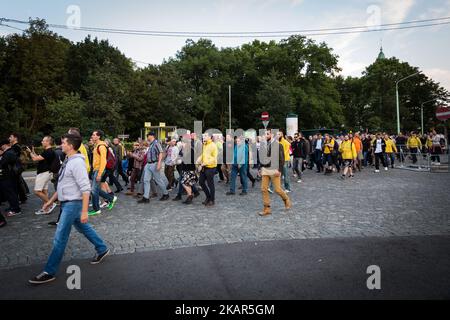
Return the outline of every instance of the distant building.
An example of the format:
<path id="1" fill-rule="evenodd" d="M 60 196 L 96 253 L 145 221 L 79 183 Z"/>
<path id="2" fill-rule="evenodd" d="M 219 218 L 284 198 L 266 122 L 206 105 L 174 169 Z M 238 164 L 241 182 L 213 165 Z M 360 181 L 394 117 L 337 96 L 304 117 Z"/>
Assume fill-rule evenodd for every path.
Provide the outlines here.
<path id="1" fill-rule="evenodd" d="M 383 48 L 381 47 L 380 46 L 380 51 L 377 58 L 377 62 L 378 60 L 382 60 L 385 59 L 385 56 L 383 52 Z"/>

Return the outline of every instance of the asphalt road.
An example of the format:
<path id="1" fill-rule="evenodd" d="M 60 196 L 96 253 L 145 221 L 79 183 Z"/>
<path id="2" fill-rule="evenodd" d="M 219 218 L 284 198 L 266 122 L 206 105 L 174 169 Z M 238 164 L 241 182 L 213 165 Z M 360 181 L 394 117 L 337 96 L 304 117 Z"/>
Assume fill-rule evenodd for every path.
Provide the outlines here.
<path id="1" fill-rule="evenodd" d="M 42 264 L 0 271 L 0 299 L 450 299 L 450 236 L 416 236 L 411 237 L 376 237 L 288 240 L 226 244 L 144 252 L 110 256 L 100 265 L 92 266 L 85 260 L 74 260 L 63 263 L 55 282 L 37 287 L 29 285 L 26 280 L 42 270 Z M 81 266 L 81 290 L 67 290 L 66 279 L 70 276 L 64 272 L 69 264 Z M 378 265 L 381 270 L 381 290 L 369 290 L 365 283 L 369 276 L 366 272 L 369 265 Z"/>

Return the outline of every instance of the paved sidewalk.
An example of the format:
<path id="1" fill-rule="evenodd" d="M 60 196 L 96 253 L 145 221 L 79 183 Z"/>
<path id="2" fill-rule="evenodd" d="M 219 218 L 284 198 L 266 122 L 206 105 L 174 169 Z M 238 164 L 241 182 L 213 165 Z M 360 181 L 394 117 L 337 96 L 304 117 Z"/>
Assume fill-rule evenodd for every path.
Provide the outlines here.
<path id="1" fill-rule="evenodd" d="M 256 214 L 262 208 L 259 182 L 246 196 L 224 196 L 227 189 L 224 183 L 217 184 L 217 199 L 215 208 L 207 209 L 201 204 L 205 195 L 194 200 L 194 204 L 189 207 L 174 201 L 161 202 L 154 198 L 148 205 L 138 205 L 134 199 L 121 194 L 117 206 L 111 211 L 105 210 L 101 216 L 90 217 L 91 222 L 109 245 L 114 254 L 120 254 L 216 244 L 270 240 L 357 237 L 375 237 L 437 235 L 450 235 L 450 200 L 449 191 L 450 174 L 419 173 L 401 170 L 390 170 L 377 175 L 367 169 L 351 180 L 342 181 L 336 176 L 325 176 L 307 170 L 302 184 L 297 184 L 291 176 L 293 209 L 287 214 L 283 209 L 283 202 L 273 194 L 273 216 L 261 218 Z M 50 216 L 35 216 L 34 211 L 41 206 L 36 196 L 30 196 L 30 200 L 23 208 L 24 215 L 8 219 L 8 225 L 0 230 L 2 249 L 0 253 L 0 268 L 9 268 L 45 262 L 50 252 L 55 229 L 47 226 L 48 222 L 57 218 L 57 210 Z M 91 257 L 95 253 L 89 242 L 73 230 L 65 256 L 65 260 Z M 27 180 L 32 188 L 32 177 L 27 173 Z"/>

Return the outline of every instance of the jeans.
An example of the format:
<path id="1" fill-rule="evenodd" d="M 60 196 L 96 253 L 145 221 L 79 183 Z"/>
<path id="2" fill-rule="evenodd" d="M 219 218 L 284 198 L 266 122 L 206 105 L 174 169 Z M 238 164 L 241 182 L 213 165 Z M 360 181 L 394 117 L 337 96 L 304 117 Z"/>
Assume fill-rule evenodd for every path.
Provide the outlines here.
<path id="1" fill-rule="evenodd" d="M 96 179 L 98 174 L 98 170 L 93 172 L 92 185 L 92 192 L 91 190 L 92 196 L 92 202 L 93 210 L 96 211 L 100 210 L 99 202 L 99 198 L 100 196 L 109 202 L 113 202 L 114 196 L 107 193 L 101 189 L 101 182 L 97 182 Z"/>
<path id="2" fill-rule="evenodd" d="M 367 167 L 369 158 L 371 156 L 369 152 L 370 151 L 364 151 L 363 154 L 363 166 L 366 167 Z"/>
<path id="3" fill-rule="evenodd" d="M 284 189 L 290 191 L 291 191 L 290 188 L 289 171 L 289 164 L 288 162 L 284 162 L 286 163 L 284 164 L 280 178 L 280 182 L 283 177 L 284 177 Z M 273 189 L 273 185 L 271 181 L 270 184 L 269 188 L 272 189 Z"/>
<path id="4" fill-rule="evenodd" d="M 301 176 L 301 175 L 303 171 L 303 158 L 294 158 L 293 161 L 293 169 L 294 171 L 297 175 L 300 180 Z M 300 166 L 300 171 L 299 168 L 299 164 Z"/>
<path id="5" fill-rule="evenodd" d="M 392 169 L 394 166 L 395 158 L 395 154 L 393 153 L 385 153 L 385 160 L 386 166 L 391 165 Z"/>
<path id="6" fill-rule="evenodd" d="M 322 150 L 316 149 L 314 155 L 315 162 L 317 167 L 317 171 L 319 171 L 319 172 L 323 170 L 322 157 Z"/>
<path id="7" fill-rule="evenodd" d="M 150 185 L 152 178 L 156 184 L 160 189 L 163 195 L 168 195 L 167 186 L 159 171 L 157 169 L 157 163 L 149 163 L 145 166 L 144 171 L 144 192 L 143 197 L 147 199 L 151 198 L 150 197 Z"/>
<path id="8" fill-rule="evenodd" d="M 285 162 L 285 163 L 283 167 L 282 177 L 284 177 L 284 186 L 285 190 L 289 190 L 290 192 L 290 186 L 289 169 L 289 162 Z"/>
<path id="9" fill-rule="evenodd" d="M 239 168 L 238 165 L 233 164 L 235 165 L 232 165 L 231 175 L 230 192 L 235 193 L 236 183 L 236 179 L 239 171 L 240 177 L 240 179 L 243 187 L 242 191 L 247 193 L 248 188 L 247 171 L 248 165 L 241 165 Z"/>
<path id="10" fill-rule="evenodd" d="M 61 204 L 62 212 L 56 231 L 53 243 L 53 248 L 46 265 L 44 271 L 51 275 L 55 275 L 58 269 L 64 253 L 70 234 L 72 227 L 72 225 L 92 243 L 95 247 L 97 254 L 101 255 L 107 251 L 107 247 L 99 236 L 89 223 L 82 224 L 80 220 L 81 217 L 82 203 L 81 199 L 76 201 L 62 202 Z"/>
<path id="11" fill-rule="evenodd" d="M 215 201 L 215 194 L 214 177 L 216 172 L 216 168 L 208 168 L 204 167 L 202 172 L 200 176 L 199 181 L 200 185 L 205 193 L 207 199 L 213 201 Z"/>

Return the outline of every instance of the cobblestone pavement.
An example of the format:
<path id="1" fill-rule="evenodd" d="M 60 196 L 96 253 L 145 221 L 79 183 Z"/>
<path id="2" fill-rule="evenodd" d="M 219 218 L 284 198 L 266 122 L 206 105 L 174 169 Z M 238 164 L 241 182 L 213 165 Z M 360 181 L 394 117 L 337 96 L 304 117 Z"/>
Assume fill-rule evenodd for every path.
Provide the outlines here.
<path id="1" fill-rule="evenodd" d="M 450 217 L 449 174 L 420 173 L 396 169 L 376 174 L 367 169 L 351 180 L 341 181 L 337 175 L 325 176 L 308 170 L 304 176 L 304 183 L 298 184 L 291 176 L 293 210 L 284 212 L 281 198 L 271 194 L 273 215 L 268 217 L 260 217 L 256 214 L 262 207 L 259 182 L 246 196 L 226 196 L 227 186 L 222 183 L 216 184 L 216 207 L 207 209 L 201 204 L 204 196 L 195 199 L 193 204 L 188 206 L 172 201 L 161 202 L 153 198 L 150 204 L 140 205 L 132 198 L 120 193 L 118 203 L 112 211 L 105 210 L 101 215 L 89 218 L 91 223 L 112 249 L 113 254 L 121 254 L 154 250 L 248 241 L 315 238 L 408 236 L 415 235 L 450 235 Z M 48 226 L 48 222 L 57 219 L 57 209 L 49 216 L 37 216 L 33 213 L 41 205 L 36 196 L 31 196 L 27 204 L 22 207 L 24 213 L 20 216 L 8 219 L 8 225 L 0 230 L 1 251 L 0 256 L 0 268 L 8 268 L 45 262 L 51 249 L 55 229 Z M 73 230 L 64 260 L 92 257 L 94 250 L 89 242 Z M 31 189 L 34 179 L 28 175 L 27 179 Z M 5 203 L 0 209 L 5 210 Z"/>

